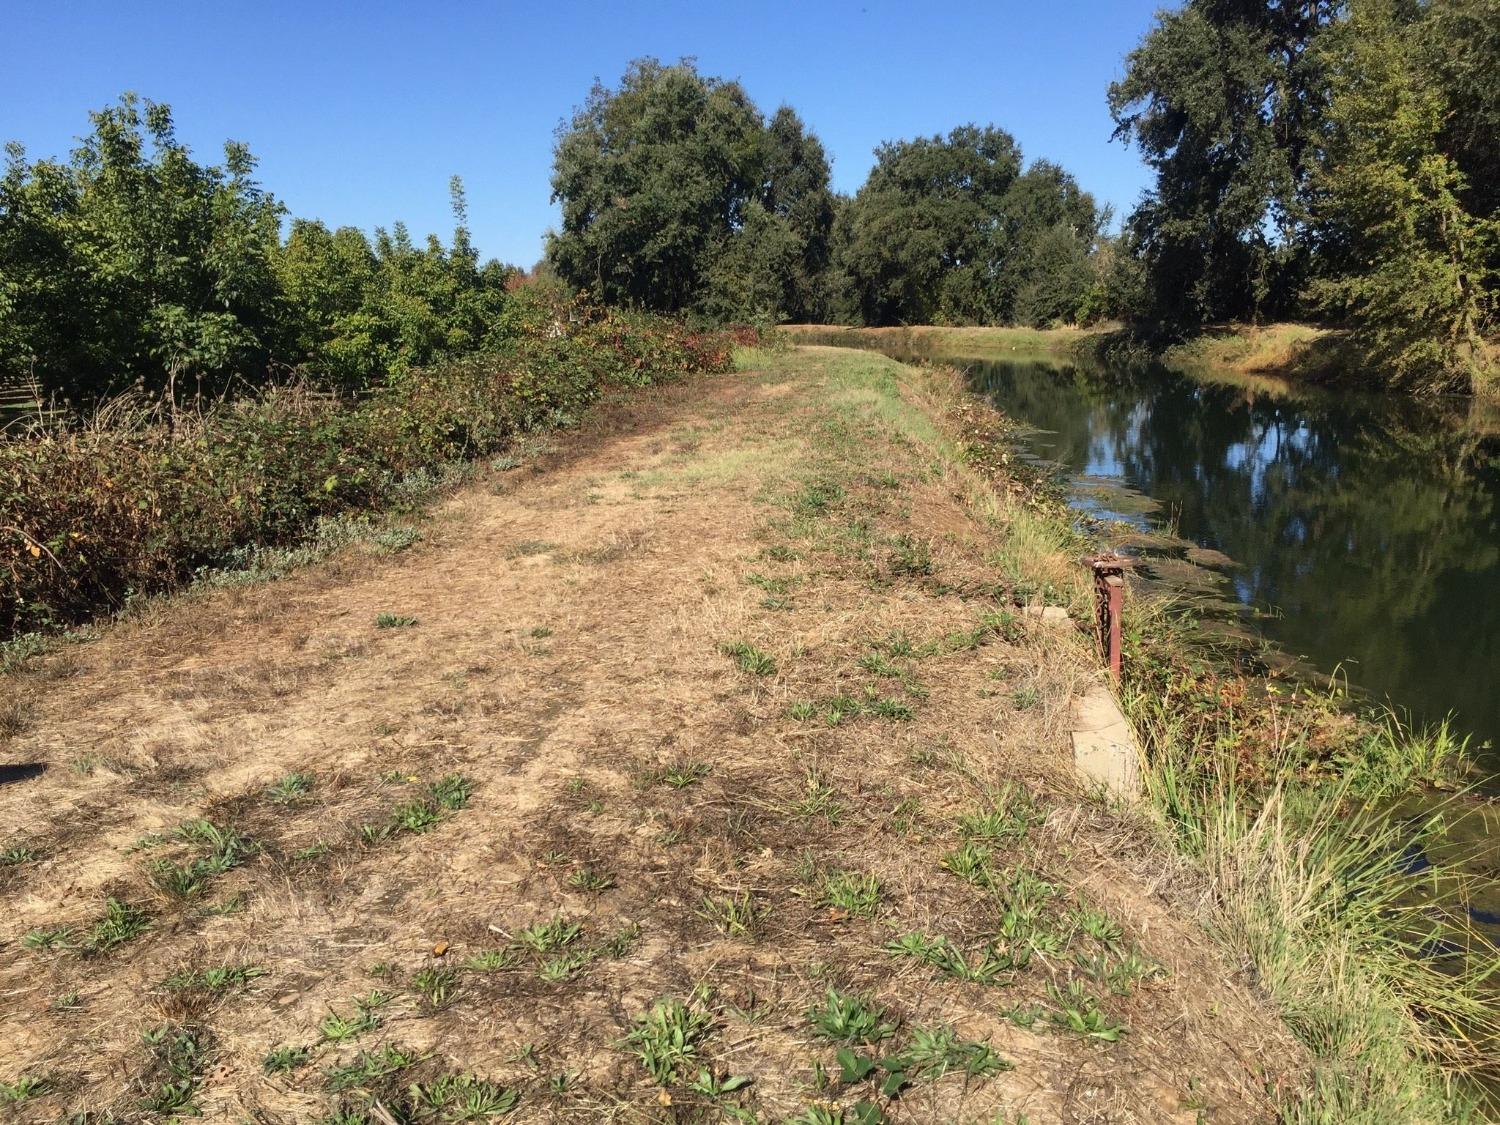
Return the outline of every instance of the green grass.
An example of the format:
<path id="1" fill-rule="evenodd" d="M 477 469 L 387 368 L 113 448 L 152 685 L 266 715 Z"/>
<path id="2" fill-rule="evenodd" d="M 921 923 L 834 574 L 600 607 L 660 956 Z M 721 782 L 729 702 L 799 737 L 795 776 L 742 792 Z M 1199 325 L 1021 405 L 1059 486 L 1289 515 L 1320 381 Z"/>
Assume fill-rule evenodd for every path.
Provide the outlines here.
<path id="1" fill-rule="evenodd" d="M 387 612 L 380 612 L 375 619 L 375 626 L 380 629 L 390 629 L 410 627 L 417 625 L 417 619 L 413 616 L 403 615 Z"/>
<path id="2" fill-rule="evenodd" d="M 748 892 L 733 896 L 721 896 L 705 895 L 698 911 L 699 916 L 709 921 L 724 935 L 730 937 L 748 936 L 752 934 L 765 913 L 765 908 L 758 906 L 752 896 Z"/>
<path id="3" fill-rule="evenodd" d="M 770 676 L 776 673 L 777 665 L 773 657 L 751 644 L 741 641 L 721 643 L 719 650 L 725 655 L 730 656 L 741 670 L 749 674 L 759 676 Z"/>
<path id="4" fill-rule="evenodd" d="M 314 779 L 309 775 L 292 771 L 267 788 L 266 795 L 268 800 L 276 804 L 291 804 L 305 797 L 311 792 Z"/>
<path id="5" fill-rule="evenodd" d="M 106 902 L 105 915 L 94 923 L 84 940 L 83 949 L 87 954 L 105 954 L 132 940 L 150 928 L 150 918 L 142 908 L 110 897 Z"/>

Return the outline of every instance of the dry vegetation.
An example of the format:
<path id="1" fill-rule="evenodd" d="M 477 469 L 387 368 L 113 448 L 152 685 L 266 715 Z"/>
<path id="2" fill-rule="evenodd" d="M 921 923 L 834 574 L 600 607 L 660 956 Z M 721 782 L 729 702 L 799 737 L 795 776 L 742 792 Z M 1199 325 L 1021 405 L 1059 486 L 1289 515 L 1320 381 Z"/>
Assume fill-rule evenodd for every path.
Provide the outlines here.
<path id="1" fill-rule="evenodd" d="M 1067 766 L 1067 702 L 1089 665 L 1082 642 L 1015 613 L 1016 598 L 1074 599 L 1069 564 L 962 461 L 933 419 L 958 403 L 954 382 L 870 355 L 807 349 L 753 357 L 751 372 L 647 392 L 608 406 L 557 450 L 471 484 L 411 534 L 360 544 L 286 579 L 160 602 L 99 637 L 33 661 L 3 682 L 4 761 L 48 763 L 44 774 L 2 786 L 0 1092 L 18 1120 L 158 1121 L 194 1107 L 208 1117 L 260 1121 L 691 1121 L 1234 1122 L 1274 1120 L 1277 1093 L 1301 1080 L 1303 1055 L 1183 908 L 1195 887 L 1123 814 L 1081 793 Z"/>

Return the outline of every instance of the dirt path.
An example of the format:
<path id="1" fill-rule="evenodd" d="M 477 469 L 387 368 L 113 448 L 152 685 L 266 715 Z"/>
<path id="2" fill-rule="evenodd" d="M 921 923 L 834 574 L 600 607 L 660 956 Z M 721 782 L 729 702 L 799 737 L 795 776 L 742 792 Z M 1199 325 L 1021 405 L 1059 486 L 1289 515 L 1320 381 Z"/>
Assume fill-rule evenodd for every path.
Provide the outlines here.
<path id="1" fill-rule="evenodd" d="M 1006 609 L 1015 592 L 993 562 L 1006 543 L 966 499 L 973 482 L 935 449 L 930 423 L 900 400 L 890 361 L 808 348 L 751 373 L 665 390 L 613 408 L 528 468 L 486 473 L 424 521 L 421 541 L 397 553 L 367 543 L 284 581 L 179 598 L 10 677 L 0 762 L 48 762 L 40 778 L 2 786 L 0 1075 L 18 1120 L 162 1120 L 195 1105 L 209 1118 L 268 1122 L 480 1119 L 510 1109 L 512 1120 L 854 1120 L 861 1101 L 897 1121 L 1255 1121 L 1274 1117 L 1267 1091 L 1297 1076 L 1286 1035 L 1163 892 L 1173 888 L 1159 856 L 1111 813 L 1079 796 L 1064 767 L 1066 702 L 1084 668 L 1075 641 L 1029 628 Z"/>

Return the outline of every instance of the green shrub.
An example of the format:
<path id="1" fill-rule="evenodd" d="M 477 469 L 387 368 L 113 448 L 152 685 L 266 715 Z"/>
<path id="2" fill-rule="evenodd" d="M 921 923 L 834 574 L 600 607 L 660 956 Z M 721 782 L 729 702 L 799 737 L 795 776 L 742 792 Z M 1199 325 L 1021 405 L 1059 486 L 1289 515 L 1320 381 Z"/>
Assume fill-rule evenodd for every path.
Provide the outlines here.
<path id="1" fill-rule="evenodd" d="M 632 387 L 730 369 L 732 344 L 728 337 L 690 332 L 681 325 L 646 315 L 594 309 L 570 301 L 559 318 L 498 341 L 496 350 L 431 368 L 405 371 L 360 400 L 313 392 L 303 385 L 280 386 L 185 417 L 123 399 L 105 408 L 89 425 L 27 436 L 0 444 L 0 634 L 6 637 L 60 628 L 121 607 L 131 598 L 180 586 L 200 570 L 231 566 L 253 548 L 296 543 L 326 517 L 390 506 L 410 491 L 404 484 L 450 462 L 496 451 L 522 430 L 567 423 L 609 387 Z"/>

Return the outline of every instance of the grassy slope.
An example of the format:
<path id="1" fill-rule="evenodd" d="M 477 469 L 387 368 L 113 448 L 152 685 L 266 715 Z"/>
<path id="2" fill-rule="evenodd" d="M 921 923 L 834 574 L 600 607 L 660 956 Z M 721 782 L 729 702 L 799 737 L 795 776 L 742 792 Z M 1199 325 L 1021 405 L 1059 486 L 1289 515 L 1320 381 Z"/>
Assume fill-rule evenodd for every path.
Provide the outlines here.
<path id="1" fill-rule="evenodd" d="M 537 463 L 482 474 L 411 537 L 354 546 L 280 580 L 157 603 L 94 640 L 34 660 L 1 682 L 6 760 L 51 762 L 42 777 L 0 788 L 4 962 L 0 966 L 0 1077 L 31 1119 L 110 1108 L 127 1120 L 197 1104 L 209 1116 L 362 1122 L 374 1096 L 401 1115 L 435 1103 L 443 1120 L 517 1104 L 519 1120 L 683 1120 L 715 1106 L 744 1120 L 840 1121 L 843 1107 L 868 1099 L 899 1120 L 1269 1121 L 1275 1092 L 1298 1089 L 1304 1056 L 1190 917 L 1201 886 L 1123 816 L 1082 797 L 1068 767 L 1067 704 L 1089 662 L 1080 639 L 1019 620 L 1006 609 L 1017 587 L 1083 606 L 1065 529 L 997 492 L 959 456 L 967 404 L 955 379 L 866 355 L 811 349 L 747 357 L 751 373 L 645 393 L 607 408 Z M 879 1095 L 884 1070 L 838 1086 L 840 1038 L 862 1055 L 905 1059 L 907 1086 L 893 1102 Z"/>

